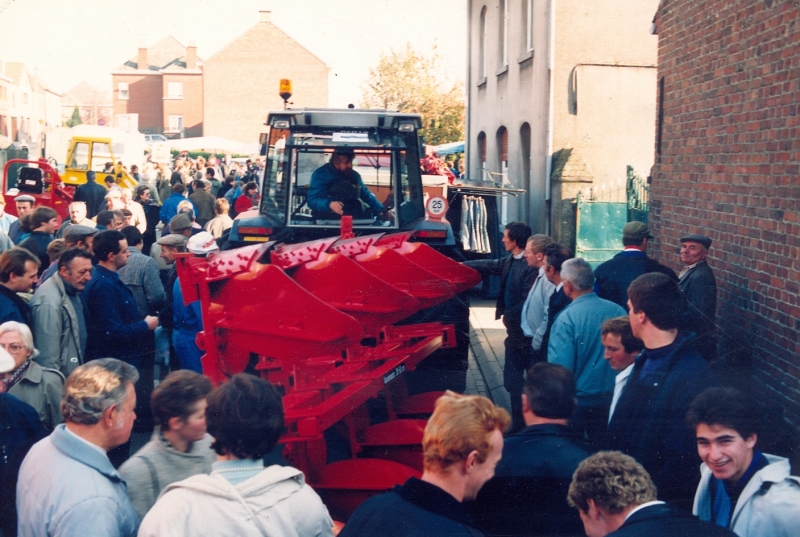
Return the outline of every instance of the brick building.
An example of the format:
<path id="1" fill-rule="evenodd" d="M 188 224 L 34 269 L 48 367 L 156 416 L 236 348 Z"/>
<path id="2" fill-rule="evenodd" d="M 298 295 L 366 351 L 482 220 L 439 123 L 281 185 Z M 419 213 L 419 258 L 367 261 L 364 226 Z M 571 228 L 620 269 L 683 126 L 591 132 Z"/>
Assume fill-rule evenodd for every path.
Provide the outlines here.
<path id="1" fill-rule="evenodd" d="M 328 106 L 328 67 L 319 59 L 270 22 L 270 11 L 261 11 L 259 22 L 204 62 L 197 55 L 196 46 L 184 46 L 171 36 L 148 48 L 140 48 L 138 54 L 112 72 L 114 92 L 114 115 L 138 113 L 139 131 L 146 133 L 163 133 L 175 136 L 218 136 L 242 142 L 257 143 L 269 110 L 282 109 L 283 102 L 278 95 L 279 80 L 286 77 L 292 80 L 294 106 Z"/>
<path id="2" fill-rule="evenodd" d="M 149 48 L 140 48 L 137 55 L 127 61 L 112 72 L 114 114 L 138 114 L 139 131 L 146 133 L 163 133 L 179 136 L 201 136 L 203 132 L 203 85 L 202 60 L 198 58 L 195 46 L 185 46 L 169 35 Z"/>
<path id="3" fill-rule="evenodd" d="M 257 142 L 269 111 L 283 109 L 283 100 L 278 96 L 279 81 L 283 78 L 292 80 L 293 90 L 292 107 L 326 107 L 328 103 L 328 66 L 305 48 L 270 22 L 270 11 L 261 11 L 259 22 L 207 60 L 203 65 L 205 101 L 205 134 L 218 136 L 242 142 Z"/>
<path id="4" fill-rule="evenodd" d="M 765 395 L 764 399 L 782 403 L 792 423 L 800 424 L 800 185 L 800 4 L 790 0 L 708 0 L 662 0 L 654 22 L 659 38 L 658 59 L 659 119 L 656 131 L 656 163 L 653 168 L 650 221 L 660 242 L 661 260 L 677 268 L 680 236 L 700 231 L 714 239 L 708 263 L 714 268 L 718 286 L 719 355 L 727 366 L 745 364 L 744 386 L 753 388 Z"/>

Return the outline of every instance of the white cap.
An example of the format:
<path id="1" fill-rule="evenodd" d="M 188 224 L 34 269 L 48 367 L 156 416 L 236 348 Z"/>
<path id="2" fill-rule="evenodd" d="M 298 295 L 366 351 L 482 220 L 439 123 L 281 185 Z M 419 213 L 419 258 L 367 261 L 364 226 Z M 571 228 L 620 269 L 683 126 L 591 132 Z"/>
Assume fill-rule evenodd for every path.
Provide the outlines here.
<path id="1" fill-rule="evenodd" d="M 16 368 L 16 364 L 13 358 L 4 348 L 0 347 L 0 374 L 3 374 L 12 371 Z"/>
<path id="2" fill-rule="evenodd" d="M 189 238 L 187 245 L 187 248 L 189 252 L 199 255 L 204 255 L 208 253 L 219 249 L 219 248 L 212 234 L 208 232 L 203 231 Z"/>

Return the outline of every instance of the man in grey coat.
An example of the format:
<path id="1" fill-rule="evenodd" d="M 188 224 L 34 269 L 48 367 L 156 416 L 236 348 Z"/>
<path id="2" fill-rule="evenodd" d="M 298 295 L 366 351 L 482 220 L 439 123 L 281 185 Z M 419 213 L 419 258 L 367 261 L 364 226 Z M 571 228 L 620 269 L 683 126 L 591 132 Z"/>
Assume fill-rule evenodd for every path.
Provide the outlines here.
<path id="1" fill-rule="evenodd" d="M 139 519 L 127 494 L 125 482 L 110 462 L 107 451 L 126 443 L 130 437 L 135 417 L 136 396 L 134 386 L 139 374 L 133 366 L 112 358 L 102 358 L 80 366 L 67 379 L 61 403 L 61 409 L 65 424 L 58 425 L 50 435 L 33 446 L 25 458 L 20 469 L 17 490 L 18 535 L 28 537 L 48 537 L 58 535 L 101 535 L 131 537 L 136 535 Z"/>
<path id="2" fill-rule="evenodd" d="M 92 256 L 88 251 L 75 247 L 66 250 L 59 259 L 58 272 L 38 288 L 30 303 L 32 330 L 39 354 L 36 359 L 40 365 L 58 370 L 66 377 L 76 368 L 84 363 L 87 335 L 84 306 L 80 294 L 91 277 Z"/>
<path id="3" fill-rule="evenodd" d="M 716 317 L 716 300 L 717 288 L 713 271 L 706 261 L 712 241 L 709 237 L 692 233 L 680 239 L 681 244 L 680 257 L 684 267 L 679 276 L 679 285 L 684 295 L 686 302 L 681 322 L 681 329 L 693 332 L 697 335 L 695 346 L 699 353 L 709 362 L 714 360 L 716 353 L 715 321 Z"/>

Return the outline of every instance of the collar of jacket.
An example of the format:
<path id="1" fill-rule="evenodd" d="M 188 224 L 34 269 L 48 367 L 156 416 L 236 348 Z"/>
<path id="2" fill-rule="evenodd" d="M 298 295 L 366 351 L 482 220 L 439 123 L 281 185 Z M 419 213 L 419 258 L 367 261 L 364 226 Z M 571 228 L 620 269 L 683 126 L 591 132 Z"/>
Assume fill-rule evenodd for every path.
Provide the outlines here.
<path id="1" fill-rule="evenodd" d="M 53 431 L 50 436 L 51 440 L 55 446 L 57 448 L 66 455 L 96 470 L 107 477 L 111 480 L 117 482 L 125 482 L 121 476 L 113 466 L 107 456 L 103 456 L 101 453 L 73 437 L 70 433 L 65 430 L 66 424 L 59 424 Z"/>
<path id="2" fill-rule="evenodd" d="M 394 490 L 401 498 L 425 510 L 466 525 L 475 526 L 474 522 L 463 504 L 441 488 L 411 476 L 402 486 L 396 486 Z"/>
<path id="3" fill-rule="evenodd" d="M 511 438 L 515 437 L 532 436 L 556 436 L 573 438 L 577 439 L 581 438 L 576 431 L 575 431 L 568 426 L 559 424 L 545 423 L 547 424 L 541 424 L 528 426 L 511 436 Z"/>
<path id="4" fill-rule="evenodd" d="M 652 373 L 648 378 L 657 376 L 666 377 L 673 367 L 674 363 L 679 352 L 687 346 L 691 342 L 695 340 L 696 336 L 693 332 L 679 331 L 676 337 L 678 343 L 672 351 L 667 356 L 663 358 L 665 365 L 658 371 Z M 643 354 L 644 350 L 637 355 L 634 364 L 634 368 L 629 376 L 629 382 L 638 380 L 642 368 L 644 364 Z"/>

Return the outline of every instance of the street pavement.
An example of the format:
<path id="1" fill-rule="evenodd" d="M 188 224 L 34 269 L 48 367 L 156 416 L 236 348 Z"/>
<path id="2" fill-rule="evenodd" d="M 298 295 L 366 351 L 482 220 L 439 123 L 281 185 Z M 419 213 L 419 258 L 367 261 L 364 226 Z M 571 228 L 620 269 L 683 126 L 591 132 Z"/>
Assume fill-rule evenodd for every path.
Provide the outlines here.
<path id="1" fill-rule="evenodd" d="M 504 342 L 506 332 L 501 320 L 494 320 L 496 300 L 483 300 L 472 297 L 470 304 L 470 344 L 469 367 L 467 378 L 467 393 L 484 395 L 492 400 L 496 404 L 510 411 L 510 401 L 508 393 L 503 386 Z"/>

